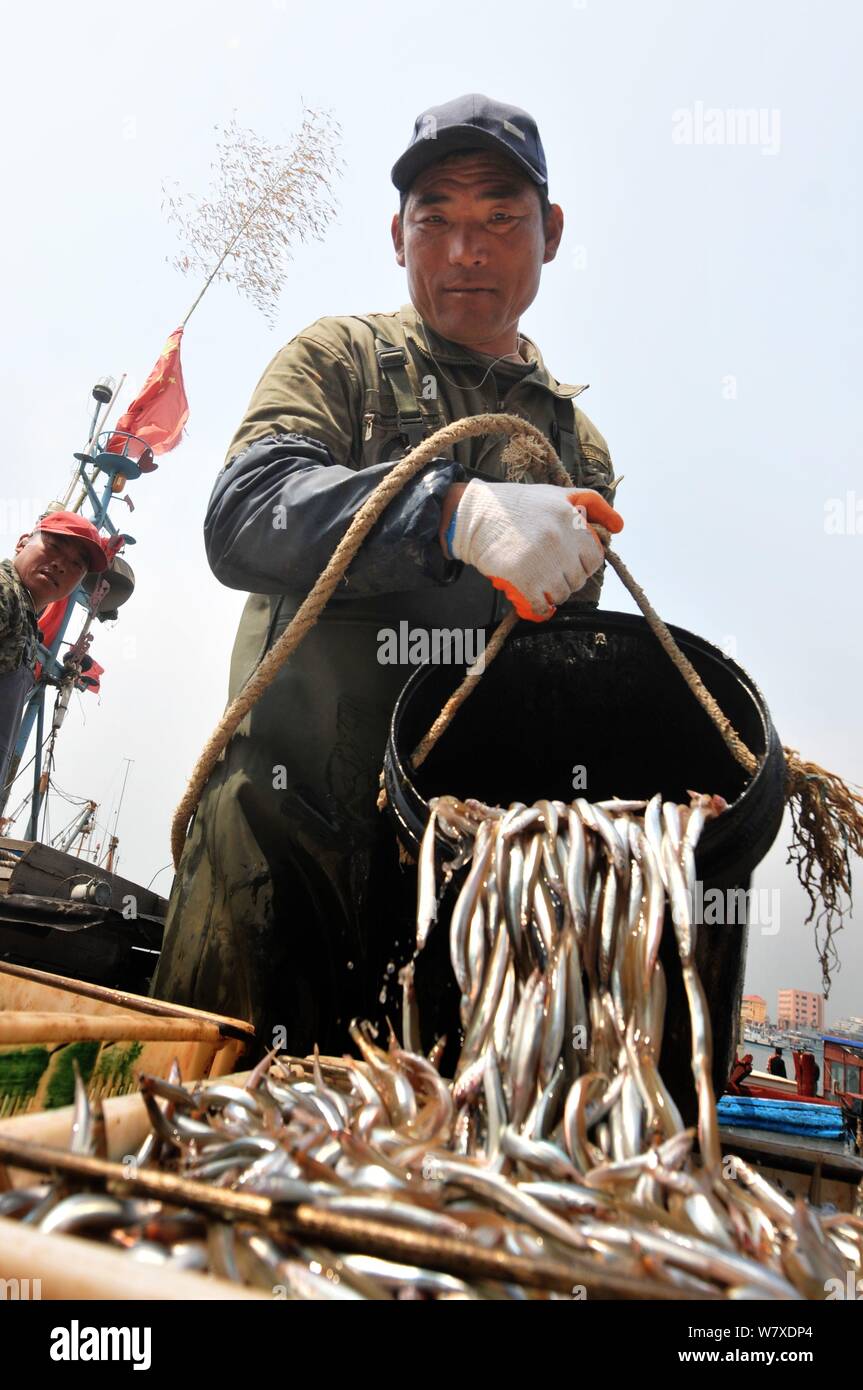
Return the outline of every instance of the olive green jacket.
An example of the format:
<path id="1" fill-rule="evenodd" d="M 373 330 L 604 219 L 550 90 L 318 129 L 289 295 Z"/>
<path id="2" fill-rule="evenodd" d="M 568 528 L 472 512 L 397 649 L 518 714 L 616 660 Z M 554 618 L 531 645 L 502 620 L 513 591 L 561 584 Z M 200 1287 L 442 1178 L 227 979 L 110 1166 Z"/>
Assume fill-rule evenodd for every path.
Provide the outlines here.
<path id="1" fill-rule="evenodd" d="M 25 665 L 32 671 L 35 667 L 38 636 L 37 614 L 30 594 L 23 584 L 12 560 L 0 561 L 0 674 L 10 673 Z"/>
<path id="2" fill-rule="evenodd" d="M 573 402 L 581 387 L 557 383 L 528 339 L 521 342 L 528 361 L 496 363 L 436 337 L 408 306 L 395 313 L 319 319 L 278 352 L 264 372 L 232 443 L 209 505 L 204 534 L 211 566 L 222 582 L 251 592 L 234 647 L 230 686 L 232 697 L 289 621 L 323 569 L 360 505 L 413 441 L 455 418 L 498 410 L 524 415 L 553 441 L 577 484 L 608 492 L 613 472 L 605 440 Z M 289 782 L 305 787 L 311 800 L 324 800 L 336 820 L 358 817 L 380 764 L 389 715 L 410 670 L 378 663 L 378 633 L 405 620 L 420 628 L 492 628 L 509 609 L 508 601 L 478 571 L 444 557 L 438 539 L 442 499 L 451 483 L 475 476 L 502 480 L 504 436 L 462 441 L 408 484 L 373 529 L 317 624 L 280 673 L 254 717 L 255 728 L 271 730 L 273 761 L 286 766 Z M 577 602 L 596 605 L 602 581 L 601 570 L 574 597 Z M 358 755 L 356 740 L 369 745 Z"/>

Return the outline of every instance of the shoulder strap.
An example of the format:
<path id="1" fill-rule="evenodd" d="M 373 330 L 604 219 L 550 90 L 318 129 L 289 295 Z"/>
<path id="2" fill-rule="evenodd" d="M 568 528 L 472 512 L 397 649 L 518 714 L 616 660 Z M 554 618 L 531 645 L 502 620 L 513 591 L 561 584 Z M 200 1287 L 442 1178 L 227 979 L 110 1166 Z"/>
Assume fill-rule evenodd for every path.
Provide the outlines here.
<path id="1" fill-rule="evenodd" d="M 381 338 L 376 338 L 375 351 L 379 368 L 391 387 L 395 400 L 400 432 L 407 436 L 412 447 L 420 442 L 427 434 L 422 413 L 411 385 L 407 369 L 407 350 L 403 347 L 394 347 Z"/>
<path id="2" fill-rule="evenodd" d="M 383 332 L 381 326 L 369 317 L 357 316 L 375 335 L 375 354 L 379 369 L 393 391 L 398 418 L 399 429 L 408 439 L 412 447 L 426 437 L 427 431 L 424 417 L 407 369 L 408 353 L 404 346 L 395 342 Z M 576 427 L 574 398 L 554 396 L 555 421 L 553 427 L 553 440 L 565 468 L 576 483 L 583 482 L 586 461 Z"/>
<path id="3" fill-rule="evenodd" d="M 555 413 L 555 422 L 553 428 L 553 439 L 563 464 L 573 481 L 578 483 L 582 482 L 585 465 L 585 458 L 576 426 L 574 399 L 555 395 L 554 399 Z"/>
<path id="4" fill-rule="evenodd" d="M 375 336 L 375 354 L 379 369 L 393 391 L 398 418 L 399 431 L 405 435 L 412 447 L 419 443 L 427 434 L 423 415 L 407 369 L 408 355 L 406 348 L 392 341 L 381 331 L 381 327 L 370 318 L 357 316 L 365 324 L 371 328 Z"/>

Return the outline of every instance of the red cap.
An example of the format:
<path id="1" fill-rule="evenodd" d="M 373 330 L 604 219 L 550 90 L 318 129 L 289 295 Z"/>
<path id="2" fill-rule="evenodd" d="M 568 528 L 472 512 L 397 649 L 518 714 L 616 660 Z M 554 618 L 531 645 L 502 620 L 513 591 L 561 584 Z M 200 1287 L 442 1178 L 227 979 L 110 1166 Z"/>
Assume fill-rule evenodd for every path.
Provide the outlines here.
<path id="1" fill-rule="evenodd" d="M 99 532 L 91 522 L 78 514 L 66 511 L 61 511 L 48 514 L 40 519 L 36 530 L 69 536 L 78 541 L 88 554 L 89 573 L 100 573 L 108 568 L 108 561 Z"/>

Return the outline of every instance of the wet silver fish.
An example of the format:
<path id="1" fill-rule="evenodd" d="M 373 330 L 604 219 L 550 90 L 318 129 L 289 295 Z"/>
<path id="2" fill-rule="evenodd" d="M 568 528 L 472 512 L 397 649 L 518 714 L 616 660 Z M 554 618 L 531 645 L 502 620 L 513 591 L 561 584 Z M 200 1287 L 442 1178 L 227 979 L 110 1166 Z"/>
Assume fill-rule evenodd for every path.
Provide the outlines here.
<path id="1" fill-rule="evenodd" d="M 694 796 L 683 806 L 651 799 L 518 803 L 507 809 L 449 797 L 434 798 L 420 853 L 417 944 L 422 949 L 453 879 L 460 885 L 449 919 L 449 948 L 461 996 L 464 1037 L 453 1081 L 440 1075 L 441 1042 L 423 1056 L 412 961 L 402 970 L 402 1032 L 384 1047 L 368 1024 L 350 1024 L 358 1058 L 262 1059 L 244 1087 L 223 1081 L 186 1087 L 178 1074 L 141 1080 L 153 1133 L 136 1158 L 219 1188 L 269 1195 L 286 1209 L 309 1207 L 333 1223 L 374 1223 L 375 1249 L 345 1253 L 305 1244 L 279 1224 L 233 1223 L 124 1196 L 74 1191 L 58 1180 L 0 1194 L 0 1212 L 45 1230 L 105 1240 L 143 1264 L 208 1272 L 291 1299 L 528 1297 L 513 1280 L 466 1277 L 461 1264 L 492 1250 L 500 1259 L 549 1259 L 601 1284 L 615 1274 L 638 1281 L 644 1293 L 782 1299 L 823 1296 L 824 1282 L 863 1270 L 863 1224 L 848 1216 L 829 1217 L 792 1201 L 756 1169 L 721 1152 L 712 1083 L 710 1016 L 695 964 L 694 875 L 699 835 L 722 807 L 719 798 Z M 692 1035 L 691 1066 L 697 1096 L 699 1159 L 660 1069 L 667 986 L 658 953 L 670 907 Z M 95 1108 L 78 1078 L 72 1143 L 79 1154 L 99 1149 Z M 457 1241 L 458 1269 L 428 1269 L 421 1251 L 442 1248 Z M 380 1251 L 381 1230 L 393 1249 Z"/>

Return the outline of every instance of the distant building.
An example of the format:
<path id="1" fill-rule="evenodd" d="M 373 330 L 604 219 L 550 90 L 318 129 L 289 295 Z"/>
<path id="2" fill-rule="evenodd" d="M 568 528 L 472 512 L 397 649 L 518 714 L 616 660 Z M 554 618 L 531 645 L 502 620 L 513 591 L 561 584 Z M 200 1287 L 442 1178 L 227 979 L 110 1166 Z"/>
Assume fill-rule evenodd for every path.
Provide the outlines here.
<path id="1" fill-rule="evenodd" d="M 863 1035 L 863 1017 L 857 1016 L 852 1016 L 848 1018 L 839 1020 L 832 1029 L 833 1033 L 844 1036 L 848 1035 L 852 1036 L 859 1035 Z"/>
<path id="2" fill-rule="evenodd" d="M 766 1008 L 766 1002 L 764 998 L 758 995 L 743 995 L 741 1006 L 741 1018 L 743 1023 L 753 1023 L 762 1024 L 767 1021 Z"/>
<path id="3" fill-rule="evenodd" d="M 783 989 L 778 991 L 778 1027 L 793 1029 L 806 1027 L 820 1030 L 823 1026 L 823 995 L 794 989 Z"/>

